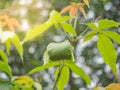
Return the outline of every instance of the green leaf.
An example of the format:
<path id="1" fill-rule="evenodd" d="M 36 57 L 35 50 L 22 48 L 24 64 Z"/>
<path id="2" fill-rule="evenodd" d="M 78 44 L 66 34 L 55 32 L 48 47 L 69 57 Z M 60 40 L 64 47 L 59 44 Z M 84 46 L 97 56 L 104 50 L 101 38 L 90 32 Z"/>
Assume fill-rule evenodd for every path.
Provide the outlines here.
<path id="1" fill-rule="evenodd" d="M 61 25 L 63 29 L 65 32 L 73 34 L 74 36 L 78 36 L 77 35 L 75 31 L 71 25 L 67 23 L 61 23 Z"/>
<path id="2" fill-rule="evenodd" d="M 17 36 L 16 34 L 15 36 L 10 39 L 13 44 L 17 50 L 22 60 L 23 60 L 23 48 L 21 43 L 20 42 L 18 37 Z"/>
<path id="3" fill-rule="evenodd" d="M 44 23 L 34 27 L 34 28 L 30 30 L 26 33 L 26 37 L 25 37 L 23 42 L 25 42 L 32 39 L 41 34 L 47 30 L 48 30 L 48 28 L 55 24 L 56 25 L 61 22 L 65 21 L 66 20 L 70 18 L 67 16 L 62 17 L 57 11 L 53 10 L 50 14 L 50 18 Z M 58 26 L 57 25 L 57 27 L 58 27 Z"/>
<path id="4" fill-rule="evenodd" d="M 54 10 L 50 13 L 50 17 L 47 23 L 51 23 L 51 22 L 55 24 L 56 23 L 57 24 L 65 21 L 71 18 L 68 16 L 64 16 L 62 17 L 60 13 Z"/>
<path id="5" fill-rule="evenodd" d="M 51 62 L 42 66 L 37 67 L 30 71 L 28 74 L 32 74 L 39 71 L 52 67 L 56 66 L 60 64 L 60 62 Z"/>
<path id="6" fill-rule="evenodd" d="M 26 87 L 21 90 L 35 90 L 32 88 L 26 88 Z"/>
<path id="7" fill-rule="evenodd" d="M 14 86 L 11 82 L 7 81 L 0 81 L 0 90 L 20 90 Z"/>
<path id="8" fill-rule="evenodd" d="M 1 50 L 0 51 L 0 56 L 1 56 L 3 61 L 7 63 L 8 63 L 8 59 L 6 54 Z"/>
<path id="9" fill-rule="evenodd" d="M 113 40 L 117 43 L 120 44 L 120 34 L 116 33 L 118 32 L 109 31 L 106 31 L 102 32 L 102 33 L 107 36 Z"/>
<path id="10" fill-rule="evenodd" d="M 43 24 L 36 26 L 31 30 L 30 30 L 26 33 L 26 37 L 24 38 L 24 42 L 25 42 L 32 39 L 46 31 L 49 27 L 53 25 L 52 23 L 43 23 Z"/>
<path id="11" fill-rule="evenodd" d="M 8 55 L 10 51 L 11 41 L 17 50 L 22 60 L 23 60 L 23 48 L 21 43 L 17 35 L 14 34 L 14 37 L 13 34 L 10 38 L 9 36 L 5 41 L 4 40 L 7 50 Z M 5 34 L 5 33 L 4 32 L 4 34 Z M 6 33 L 6 35 L 7 35 L 7 34 Z"/>
<path id="12" fill-rule="evenodd" d="M 50 17 L 47 22 L 47 23 L 51 23 L 56 24 L 54 23 L 59 23 L 65 19 L 63 18 L 62 17 L 59 13 L 60 12 L 58 12 L 54 10 L 50 13 Z"/>
<path id="13" fill-rule="evenodd" d="M 119 25 L 119 23 L 112 20 L 104 19 L 105 20 L 100 20 L 98 23 L 98 27 L 100 30 L 113 27 L 118 27 Z"/>
<path id="14" fill-rule="evenodd" d="M 97 26 L 93 23 L 87 23 L 84 25 L 86 25 L 93 30 L 98 31 L 99 31 Z"/>
<path id="15" fill-rule="evenodd" d="M 58 81 L 57 81 L 57 88 L 58 88 L 58 90 L 64 90 L 64 87 L 66 83 L 69 81 L 69 68 L 67 66 L 59 67 L 59 68 L 58 67 L 55 74 L 55 77 L 57 79 L 58 78 Z M 61 69 L 61 72 L 60 69 Z M 59 75 L 61 75 L 59 76 Z M 62 69 L 61 69 L 62 68 Z M 58 78 L 59 77 L 59 78 Z"/>
<path id="16" fill-rule="evenodd" d="M 43 58 L 44 64 L 45 64 L 49 63 L 50 59 L 49 60 L 49 56 L 47 49 L 44 53 Z"/>
<path id="17" fill-rule="evenodd" d="M 5 41 L 5 43 L 7 52 L 9 55 L 11 45 L 10 40 L 10 38 Z"/>
<path id="18" fill-rule="evenodd" d="M 54 24 L 60 21 L 62 17 L 60 15 L 57 11 L 53 10 L 50 14 L 50 18 L 48 19 L 49 20 L 44 23 L 34 27 L 34 28 L 30 30 L 26 33 L 26 37 L 24 38 L 24 42 L 25 42 L 32 39 L 46 31 L 46 30 Z"/>
<path id="19" fill-rule="evenodd" d="M 58 15 L 54 18 L 59 17 L 59 19 L 56 19 L 54 20 L 55 24 L 55 28 L 60 28 L 60 25 L 59 24 L 64 22 L 69 19 L 71 18 L 69 16 L 65 16 L 61 17 L 62 16 L 58 13 L 57 12 Z"/>
<path id="20" fill-rule="evenodd" d="M 62 19 L 62 21 L 65 21 L 70 19 L 72 17 L 68 16 L 63 16 Z"/>
<path id="21" fill-rule="evenodd" d="M 104 61 L 107 65 L 108 63 L 114 73 L 116 73 L 117 72 L 116 67 L 116 62 L 117 56 L 116 51 L 110 39 L 104 35 L 100 34 L 98 35 L 98 39 L 97 46 L 99 51 L 104 60 Z"/>
<path id="22" fill-rule="evenodd" d="M 84 38 L 84 42 L 92 39 L 94 36 L 95 35 L 98 33 L 94 31 L 90 31 Z"/>
<path id="23" fill-rule="evenodd" d="M 7 73 L 11 78 L 12 74 L 12 73 L 9 65 L 5 62 L 0 61 L 0 70 Z"/>
<path id="24" fill-rule="evenodd" d="M 66 64 L 73 72 L 79 76 L 88 84 L 90 84 L 90 79 L 88 75 L 83 71 L 81 67 L 77 66 L 75 63 L 68 61 L 69 62 L 65 62 L 65 66 Z"/>
<path id="25" fill-rule="evenodd" d="M 33 85 L 36 89 L 37 90 L 42 90 L 42 86 L 38 83 L 36 81 L 34 85 Z"/>
<path id="26" fill-rule="evenodd" d="M 54 25 L 56 29 L 60 28 L 60 25 L 57 23 Z"/>

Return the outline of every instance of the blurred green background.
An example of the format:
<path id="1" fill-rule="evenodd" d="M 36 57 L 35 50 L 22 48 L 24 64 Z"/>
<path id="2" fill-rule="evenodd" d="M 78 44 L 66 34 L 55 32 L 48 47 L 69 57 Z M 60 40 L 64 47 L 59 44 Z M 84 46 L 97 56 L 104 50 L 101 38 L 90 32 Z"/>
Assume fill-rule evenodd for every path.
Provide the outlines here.
<path id="1" fill-rule="evenodd" d="M 0 15 L 8 14 L 10 17 L 14 17 L 18 19 L 22 26 L 22 28 L 16 29 L 16 33 L 17 33 L 21 41 L 22 41 L 25 36 L 25 32 L 33 27 L 46 21 L 49 17 L 50 12 L 54 9 L 55 10 L 59 11 L 73 1 L 78 2 L 82 0 L 0 0 Z M 75 48 L 75 52 L 76 64 L 80 66 L 84 69 L 87 74 L 89 74 L 92 81 L 92 85 L 86 85 L 84 81 L 79 78 L 79 77 L 72 73 L 71 74 L 73 77 L 70 78 L 70 80 L 66 86 L 66 90 L 92 90 L 94 87 L 99 86 L 105 86 L 109 84 L 109 83 L 116 82 L 118 81 L 113 74 L 108 66 L 104 64 L 102 59 L 96 47 L 96 43 L 97 37 L 94 37 L 94 39 L 83 44 L 83 40 L 80 40 L 77 44 Z M 55 27 L 51 27 L 51 28 L 41 35 L 32 40 L 27 42 L 23 45 L 24 49 L 24 63 L 22 63 L 18 54 L 13 45 L 11 49 L 9 57 L 9 64 L 11 65 L 12 69 L 14 75 L 23 75 L 25 74 L 35 67 L 39 66 L 43 64 L 43 54 L 47 46 L 50 42 L 58 42 L 62 41 L 67 38 L 66 37 L 64 33 L 59 29 L 55 29 Z M 102 19 L 105 18 L 114 20 L 120 22 L 120 0 L 89 0 L 90 4 L 90 8 L 85 7 L 86 12 L 87 16 L 87 19 L 84 19 L 82 15 L 80 14 L 79 13 L 80 17 L 78 20 L 77 27 L 77 34 L 79 35 L 85 28 L 85 26 L 82 26 L 81 23 L 95 21 L 99 16 L 101 20 Z M 38 82 L 42 84 L 43 88 L 43 90 L 50 90 L 54 82 L 54 76 L 53 76 L 55 68 L 50 68 L 50 69 L 39 72 L 31 76 Z M 120 45 L 115 44 L 115 46 L 118 53 L 117 63 L 117 67 L 119 71 L 120 69 Z M 0 48 L 4 50 L 6 49 L 4 44 L 0 44 Z M 117 32 L 120 33 L 120 28 L 116 29 L 113 29 Z"/>

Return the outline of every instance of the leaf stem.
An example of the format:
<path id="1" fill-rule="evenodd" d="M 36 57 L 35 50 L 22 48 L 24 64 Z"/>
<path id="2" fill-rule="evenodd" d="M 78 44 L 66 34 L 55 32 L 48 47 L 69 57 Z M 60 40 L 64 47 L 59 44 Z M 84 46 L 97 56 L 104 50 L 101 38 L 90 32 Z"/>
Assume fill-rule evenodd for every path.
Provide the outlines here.
<path id="1" fill-rule="evenodd" d="M 60 63 L 58 76 L 57 77 L 52 89 L 53 90 L 57 89 L 56 88 L 57 83 L 59 79 L 64 65 L 64 61 L 61 61 Z"/>
<path id="2" fill-rule="evenodd" d="M 83 34 L 87 32 L 88 28 L 88 26 L 78 37 L 79 40 L 80 38 Z"/>
<path id="3" fill-rule="evenodd" d="M 76 30 L 77 23 L 78 17 L 78 13 L 77 13 L 75 18 L 74 25 L 74 30 Z"/>

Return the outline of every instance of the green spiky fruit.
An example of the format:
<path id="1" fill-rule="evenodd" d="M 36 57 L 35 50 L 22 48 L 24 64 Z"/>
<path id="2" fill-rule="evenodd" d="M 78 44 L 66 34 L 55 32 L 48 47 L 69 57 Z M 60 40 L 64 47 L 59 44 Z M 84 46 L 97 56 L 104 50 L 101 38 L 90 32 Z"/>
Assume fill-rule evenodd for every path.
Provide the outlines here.
<path id="1" fill-rule="evenodd" d="M 66 41 L 59 43 L 50 43 L 47 48 L 48 54 L 50 59 L 54 61 L 58 60 L 62 60 L 71 59 L 72 54 L 71 53 L 71 45 L 69 41 L 67 39 Z"/>

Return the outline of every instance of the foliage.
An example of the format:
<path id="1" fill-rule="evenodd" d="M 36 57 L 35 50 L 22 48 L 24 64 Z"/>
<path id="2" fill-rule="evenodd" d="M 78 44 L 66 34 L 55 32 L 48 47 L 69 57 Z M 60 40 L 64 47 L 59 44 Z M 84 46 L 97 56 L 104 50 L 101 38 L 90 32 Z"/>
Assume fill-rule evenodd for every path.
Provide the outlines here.
<path id="1" fill-rule="evenodd" d="M 106 20 L 101 20 L 99 21 L 97 26 L 95 26 L 97 25 L 90 23 L 85 24 L 93 30 L 93 31 L 90 32 L 89 37 L 91 40 L 91 36 L 92 37 L 97 34 L 98 36 L 98 40 L 97 44 L 98 50 L 99 50 L 101 55 L 103 58 L 105 63 L 110 65 L 110 66 L 115 74 L 116 72 L 117 74 L 116 67 L 116 62 L 115 64 L 117 57 L 117 55 L 114 47 L 110 39 L 109 38 L 110 35 L 111 37 L 110 33 L 108 37 L 107 37 L 105 33 L 104 35 L 104 31 L 106 33 L 108 32 L 111 32 L 112 36 L 113 34 L 114 33 L 116 32 L 109 31 L 105 31 L 107 29 L 113 27 L 118 27 L 119 25 L 120 24 L 112 20 L 110 20 L 104 19 Z M 117 35 L 114 36 L 117 37 L 119 40 L 120 35 L 119 34 Z M 89 40 L 88 37 L 88 36 L 84 37 L 88 39 L 83 40 L 85 41 Z M 115 37 L 113 40 L 117 41 L 116 40 Z"/>
<path id="2" fill-rule="evenodd" d="M 26 36 L 24 38 L 21 42 L 17 34 L 15 33 L 14 26 L 20 27 L 20 25 L 16 19 L 14 18 L 10 18 L 6 15 L 2 16 L 0 16 L 0 27 L 1 27 L 0 34 L 0 39 L 2 44 L 3 42 L 6 46 L 7 52 L 9 55 L 10 51 L 11 43 L 14 45 L 21 58 L 22 62 L 24 62 L 23 59 L 23 45 L 26 41 L 26 43 L 30 40 L 31 40 L 40 35 L 46 31 L 51 27 L 54 26 L 63 30 L 67 37 L 65 41 L 57 43 L 50 43 L 45 51 L 43 59 L 44 59 L 44 65 L 40 66 L 37 67 L 31 70 L 28 74 L 29 75 L 39 71 L 53 67 L 57 68 L 55 72 L 55 81 L 53 86 L 53 90 L 57 89 L 56 88 L 56 86 L 58 90 L 64 90 L 65 85 L 66 85 L 70 78 L 70 71 L 71 71 L 83 79 L 86 83 L 90 85 L 91 83 L 90 77 L 87 75 L 83 69 L 75 64 L 74 51 L 75 45 L 78 41 L 82 39 L 78 37 L 82 37 L 84 38 L 84 42 L 90 40 L 91 40 L 96 34 L 98 38 L 97 41 L 97 47 L 100 53 L 103 58 L 104 62 L 110 66 L 114 74 L 118 77 L 118 74 L 116 66 L 117 54 L 114 46 L 111 40 L 115 41 L 116 43 L 120 44 L 120 34 L 114 31 L 109 31 L 109 29 L 116 28 L 118 28 L 120 24 L 119 23 L 112 20 L 104 19 L 94 23 L 85 23 L 83 24 L 92 29 L 92 31 L 88 31 L 87 35 L 84 30 L 80 35 L 77 35 L 76 28 L 78 17 L 78 10 L 82 13 L 85 18 L 87 16 L 83 7 L 84 3 L 88 7 L 90 7 L 89 4 L 88 0 L 84 0 L 81 2 L 71 2 L 71 5 L 68 6 L 62 9 L 60 13 L 57 11 L 53 10 L 50 14 L 50 15 L 49 19 L 45 22 L 41 24 L 34 27 L 30 30 L 26 32 Z M 33 79 L 26 75 L 22 76 L 13 76 L 12 73 L 7 55 L 4 51 L 5 50 L 0 50 L 1 61 L 0 62 L 0 71 L 2 71 L 6 73 L 13 80 L 7 81 L 9 80 L 4 80 L 0 81 L 0 86 L 1 90 L 34 90 L 34 88 L 38 90 L 42 90 L 42 89 L 41 85 L 34 81 Z M 114 90 L 113 87 L 119 88 L 119 85 L 115 84 L 112 84 L 112 86 L 107 86 L 106 88 L 100 87 L 93 89 L 95 90 L 99 90 L 110 89 Z M 69 16 L 62 16 L 61 14 L 66 12 L 66 11 L 70 10 L 70 12 Z M 3 27 L 7 25 L 10 31 L 4 31 Z M 72 21 L 71 18 L 75 20 Z M 86 35 L 84 37 L 83 33 L 84 34 Z M 75 16 L 75 18 L 72 17 Z M 7 87 L 4 86 L 6 85 Z"/>

